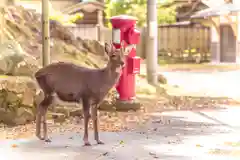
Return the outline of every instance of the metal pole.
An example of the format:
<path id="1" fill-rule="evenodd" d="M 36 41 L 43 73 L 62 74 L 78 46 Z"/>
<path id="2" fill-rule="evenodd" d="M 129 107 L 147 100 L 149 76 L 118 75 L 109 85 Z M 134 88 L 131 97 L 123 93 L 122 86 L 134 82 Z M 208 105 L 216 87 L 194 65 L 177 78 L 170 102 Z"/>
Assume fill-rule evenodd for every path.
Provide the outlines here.
<path id="1" fill-rule="evenodd" d="M 158 83 L 158 77 L 157 73 L 158 63 L 158 55 L 157 40 L 158 34 L 157 15 L 157 0 L 148 0 L 147 3 L 147 34 L 146 38 L 147 42 L 146 49 L 146 58 L 147 62 L 146 67 L 147 71 L 147 77 L 148 83 L 155 85 Z"/>
<path id="2" fill-rule="evenodd" d="M 50 36 L 49 19 L 49 0 L 42 0 L 42 65 L 45 66 L 49 64 L 50 62 Z"/>

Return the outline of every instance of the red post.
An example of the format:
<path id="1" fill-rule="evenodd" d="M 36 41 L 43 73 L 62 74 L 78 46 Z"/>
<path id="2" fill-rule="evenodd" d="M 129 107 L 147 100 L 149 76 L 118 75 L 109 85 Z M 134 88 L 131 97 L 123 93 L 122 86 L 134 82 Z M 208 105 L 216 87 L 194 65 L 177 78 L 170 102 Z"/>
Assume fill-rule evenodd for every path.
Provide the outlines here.
<path id="1" fill-rule="evenodd" d="M 120 48 L 121 45 L 120 45 L 123 40 L 126 48 L 130 51 L 125 54 L 126 64 L 122 71 L 122 74 L 116 88 L 119 94 L 119 100 L 122 101 L 129 101 L 134 100 L 136 95 L 135 90 L 135 75 L 140 72 L 140 57 L 136 57 L 136 47 L 135 47 L 139 42 L 140 37 L 140 33 L 136 28 L 136 18 L 134 17 L 123 15 L 119 15 L 121 16 L 116 16 L 111 18 L 111 21 L 113 29 L 113 44 L 116 48 Z"/>

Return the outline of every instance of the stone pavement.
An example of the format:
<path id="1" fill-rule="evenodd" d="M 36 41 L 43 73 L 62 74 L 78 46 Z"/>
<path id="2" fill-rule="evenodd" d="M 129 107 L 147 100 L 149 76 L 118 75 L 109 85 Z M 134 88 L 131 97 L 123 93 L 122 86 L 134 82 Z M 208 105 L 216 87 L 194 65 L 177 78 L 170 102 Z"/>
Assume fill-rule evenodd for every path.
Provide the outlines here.
<path id="1" fill-rule="evenodd" d="M 0 143 L 0 160 L 74 160 L 120 160 L 124 159 L 129 160 L 151 160 L 155 159 L 166 160 L 200 160 L 207 159 L 216 160 L 227 159 L 229 160 L 240 159 L 240 139 L 239 135 L 240 119 L 240 108 L 235 107 L 226 109 L 210 111 L 199 111 L 195 112 L 189 111 L 180 111 L 157 113 L 158 112 L 151 114 L 151 120 L 145 125 L 140 126 L 136 130 L 129 132 L 121 132 L 117 133 L 105 132 L 101 132 L 100 136 L 106 144 L 104 145 L 94 145 L 90 147 L 82 147 L 82 133 L 67 133 L 56 135 L 52 135 L 52 143 L 47 143 L 41 142 L 35 139 L 10 140 L 2 141 Z M 94 142 L 91 135 L 90 137 L 93 144 Z M 12 147 L 14 143 L 17 147 Z"/>

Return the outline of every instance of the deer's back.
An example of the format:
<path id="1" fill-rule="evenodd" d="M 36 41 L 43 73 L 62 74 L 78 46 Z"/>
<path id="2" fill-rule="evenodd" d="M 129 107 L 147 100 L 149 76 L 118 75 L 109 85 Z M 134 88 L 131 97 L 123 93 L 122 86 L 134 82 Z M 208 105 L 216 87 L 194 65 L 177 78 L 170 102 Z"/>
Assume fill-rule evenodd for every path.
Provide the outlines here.
<path id="1" fill-rule="evenodd" d="M 94 103 L 97 103 L 103 100 L 103 99 L 108 92 L 114 85 L 117 81 L 119 77 L 118 73 L 111 74 L 111 77 L 105 69 L 91 69 L 79 66 L 70 63 L 60 62 L 58 63 L 54 63 L 47 66 L 39 70 L 35 75 L 39 85 L 47 94 L 57 93 L 58 97 L 64 101 L 77 101 L 83 97 L 87 97 L 94 101 Z"/>
<path id="2" fill-rule="evenodd" d="M 54 92 L 63 92 L 61 91 L 68 92 L 76 92 L 80 90 L 86 90 L 86 84 L 89 80 L 89 76 L 93 73 L 91 72 L 96 72 L 96 70 L 90 69 L 72 64 L 73 63 L 59 62 L 57 63 L 53 63 L 47 66 L 42 68 L 38 71 L 36 72 L 35 76 L 38 82 L 39 80 L 37 79 L 44 79 L 49 86 L 51 87 Z"/>

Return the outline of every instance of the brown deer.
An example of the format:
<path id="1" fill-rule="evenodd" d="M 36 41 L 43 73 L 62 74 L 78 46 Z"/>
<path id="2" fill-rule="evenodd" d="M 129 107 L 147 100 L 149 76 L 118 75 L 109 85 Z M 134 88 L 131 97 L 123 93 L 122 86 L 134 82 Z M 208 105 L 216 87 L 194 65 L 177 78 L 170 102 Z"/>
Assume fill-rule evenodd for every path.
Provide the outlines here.
<path id="1" fill-rule="evenodd" d="M 88 138 L 88 126 L 90 116 L 93 122 L 94 136 L 97 144 L 105 144 L 99 139 L 98 128 L 98 124 L 97 111 L 98 107 L 111 88 L 118 82 L 120 76 L 120 72 L 124 64 L 124 54 L 125 50 L 122 42 L 121 44 L 121 48 L 117 49 L 112 45 L 105 43 L 105 52 L 108 54 L 109 60 L 105 68 L 99 69 L 92 69 L 79 66 L 69 63 L 62 62 L 54 63 L 42 68 L 35 73 L 35 77 L 39 86 L 44 94 L 44 98 L 39 105 L 37 109 L 36 122 L 36 135 L 40 140 L 44 140 L 47 142 L 52 142 L 48 137 L 46 119 L 46 113 L 48 108 L 53 102 L 55 95 L 61 100 L 67 102 L 71 102 L 80 103 L 82 102 L 84 118 L 84 135 L 83 139 L 85 147 L 90 145 Z M 41 121 L 43 124 L 43 137 L 41 137 Z M 91 117 L 90 115 L 90 108 L 91 110 Z"/>

